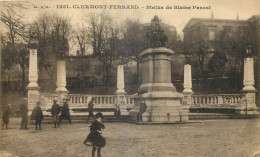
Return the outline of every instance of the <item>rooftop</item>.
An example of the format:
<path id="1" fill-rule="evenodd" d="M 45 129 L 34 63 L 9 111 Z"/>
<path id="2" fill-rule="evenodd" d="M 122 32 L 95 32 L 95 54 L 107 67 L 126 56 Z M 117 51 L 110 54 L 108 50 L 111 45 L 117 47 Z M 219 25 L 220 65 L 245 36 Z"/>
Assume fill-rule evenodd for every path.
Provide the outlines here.
<path id="1" fill-rule="evenodd" d="M 183 32 L 185 31 L 192 26 L 198 23 L 203 22 L 209 22 L 224 23 L 245 23 L 248 21 L 246 20 L 229 19 L 222 19 L 206 18 L 191 18 L 184 28 L 183 31 Z"/>

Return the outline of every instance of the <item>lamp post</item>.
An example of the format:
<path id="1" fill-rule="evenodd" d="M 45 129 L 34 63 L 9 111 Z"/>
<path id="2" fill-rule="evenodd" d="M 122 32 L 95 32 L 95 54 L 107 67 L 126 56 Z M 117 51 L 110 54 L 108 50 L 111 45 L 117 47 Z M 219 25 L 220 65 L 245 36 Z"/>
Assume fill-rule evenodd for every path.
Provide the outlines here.
<path id="1" fill-rule="evenodd" d="M 244 78 L 243 82 L 244 86 L 242 91 L 245 93 L 246 103 L 245 109 L 246 111 L 246 116 L 249 114 L 256 114 L 255 110 L 257 109 L 255 100 L 255 96 L 256 90 L 254 86 L 255 81 L 254 78 L 254 63 L 252 55 L 252 47 L 249 43 L 249 45 L 247 45 L 245 54 L 244 65 Z"/>
<path id="2" fill-rule="evenodd" d="M 246 47 L 246 53 L 245 57 L 247 58 L 253 56 L 251 55 L 252 53 L 252 48 L 251 44 L 248 44 Z"/>
<path id="3" fill-rule="evenodd" d="M 30 111 L 33 110 L 34 106 L 39 98 L 40 94 L 39 92 L 38 79 L 38 68 L 37 55 L 37 51 L 38 45 L 36 29 L 35 28 L 31 28 L 30 31 L 30 49 L 29 66 L 29 83 L 27 87 L 28 91 L 28 108 Z"/>

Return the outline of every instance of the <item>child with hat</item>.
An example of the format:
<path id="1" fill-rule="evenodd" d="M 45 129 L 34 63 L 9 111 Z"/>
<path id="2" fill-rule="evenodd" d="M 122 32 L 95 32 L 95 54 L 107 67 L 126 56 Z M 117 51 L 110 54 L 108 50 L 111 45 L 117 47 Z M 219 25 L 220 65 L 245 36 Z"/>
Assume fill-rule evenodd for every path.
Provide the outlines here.
<path id="1" fill-rule="evenodd" d="M 105 146 L 106 142 L 105 138 L 102 135 L 102 130 L 106 128 L 105 127 L 103 123 L 102 124 L 102 119 L 104 119 L 103 114 L 99 112 L 95 115 L 95 119 L 91 125 L 90 128 L 90 132 L 85 141 L 84 140 L 84 144 L 89 145 L 93 145 L 92 152 L 92 157 L 96 156 L 95 155 L 96 149 L 99 157 L 101 157 L 101 148 Z"/>

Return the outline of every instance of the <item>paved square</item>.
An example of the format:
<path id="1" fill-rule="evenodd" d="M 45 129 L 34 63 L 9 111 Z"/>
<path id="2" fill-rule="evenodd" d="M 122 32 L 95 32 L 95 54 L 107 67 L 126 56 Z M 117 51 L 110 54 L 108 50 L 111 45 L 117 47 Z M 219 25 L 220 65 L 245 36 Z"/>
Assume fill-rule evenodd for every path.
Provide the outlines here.
<path id="1" fill-rule="evenodd" d="M 102 134 L 107 140 L 107 146 L 101 149 L 102 157 L 180 157 L 198 157 L 202 156 L 215 157 L 252 157 L 255 153 L 260 152 L 260 119 L 238 120 L 206 120 L 201 123 L 179 124 L 149 125 L 137 125 L 130 123 L 105 123 L 106 129 Z M 8 156 L 7 153 L 22 157 L 31 157 L 29 156 L 45 157 L 49 156 L 54 157 L 82 157 L 91 156 L 91 151 L 92 147 L 85 146 L 83 142 L 89 132 L 89 124 L 74 124 L 70 125 L 66 123 L 55 129 L 52 124 L 42 124 L 43 130 L 39 131 L 34 129 L 33 125 L 29 125 L 29 130 L 19 130 L 19 119 L 12 118 L 9 130 L 0 130 L 0 156 Z"/>

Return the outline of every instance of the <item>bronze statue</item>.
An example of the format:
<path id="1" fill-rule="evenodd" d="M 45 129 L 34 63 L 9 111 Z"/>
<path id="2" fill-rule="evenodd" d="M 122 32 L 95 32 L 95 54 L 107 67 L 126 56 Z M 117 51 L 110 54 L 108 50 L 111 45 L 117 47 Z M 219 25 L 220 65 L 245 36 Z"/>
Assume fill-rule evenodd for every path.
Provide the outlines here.
<path id="1" fill-rule="evenodd" d="M 165 43 L 168 42 L 168 38 L 160 24 L 160 21 L 158 15 L 155 15 L 151 22 L 150 26 L 150 30 L 146 33 L 146 40 L 147 46 L 148 48 L 161 47 L 165 47 Z"/>

